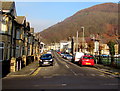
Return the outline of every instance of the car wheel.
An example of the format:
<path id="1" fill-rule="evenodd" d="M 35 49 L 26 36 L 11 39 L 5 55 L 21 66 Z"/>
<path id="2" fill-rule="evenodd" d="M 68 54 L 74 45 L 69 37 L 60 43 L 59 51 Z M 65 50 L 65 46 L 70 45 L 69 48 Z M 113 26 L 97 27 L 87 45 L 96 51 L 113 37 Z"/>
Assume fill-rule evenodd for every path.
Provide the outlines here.
<path id="1" fill-rule="evenodd" d="M 49 65 L 53 66 L 53 62 L 52 64 Z"/>
<path id="2" fill-rule="evenodd" d="M 82 63 L 80 63 L 80 66 L 83 67 Z"/>
<path id="3" fill-rule="evenodd" d="M 39 63 L 39 67 L 42 67 L 42 65 L 43 64 Z"/>

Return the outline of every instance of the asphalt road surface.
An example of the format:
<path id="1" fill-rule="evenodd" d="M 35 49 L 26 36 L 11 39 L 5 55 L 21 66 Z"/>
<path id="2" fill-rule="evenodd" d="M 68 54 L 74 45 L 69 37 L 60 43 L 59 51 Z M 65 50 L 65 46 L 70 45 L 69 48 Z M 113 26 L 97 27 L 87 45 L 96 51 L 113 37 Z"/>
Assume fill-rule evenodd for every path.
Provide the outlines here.
<path id="1" fill-rule="evenodd" d="M 77 90 L 82 89 L 101 89 L 105 89 L 110 91 L 117 89 L 119 89 L 119 79 L 114 77 L 111 75 L 107 75 L 97 69 L 93 67 L 83 66 L 85 67 L 80 67 L 80 66 L 66 60 L 62 58 L 57 53 L 53 52 L 54 58 L 54 65 L 52 66 L 47 66 L 39 67 L 32 75 L 26 76 L 17 76 L 7 77 L 3 78 L 2 83 L 3 90 L 4 89 L 16 89 L 14 90 L 23 89 L 34 89 L 34 90 L 38 89 L 42 89 L 44 91 L 43 89 L 75 89 L 74 90 L 77 89 Z"/>

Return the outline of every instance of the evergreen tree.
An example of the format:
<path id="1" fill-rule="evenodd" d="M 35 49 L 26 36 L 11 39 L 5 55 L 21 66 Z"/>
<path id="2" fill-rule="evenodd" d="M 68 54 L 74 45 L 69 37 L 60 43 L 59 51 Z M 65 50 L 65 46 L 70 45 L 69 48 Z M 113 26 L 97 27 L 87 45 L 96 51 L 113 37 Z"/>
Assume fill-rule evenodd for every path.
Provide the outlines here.
<path id="1" fill-rule="evenodd" d="M 114 66 L 114 59 L 115 51 L 115 47 L 114 49 L 115 42 L 111 41 L 110 40 L 107 44 L 109 47 L 109 51 L 111 55 L 111 66 Z"/>

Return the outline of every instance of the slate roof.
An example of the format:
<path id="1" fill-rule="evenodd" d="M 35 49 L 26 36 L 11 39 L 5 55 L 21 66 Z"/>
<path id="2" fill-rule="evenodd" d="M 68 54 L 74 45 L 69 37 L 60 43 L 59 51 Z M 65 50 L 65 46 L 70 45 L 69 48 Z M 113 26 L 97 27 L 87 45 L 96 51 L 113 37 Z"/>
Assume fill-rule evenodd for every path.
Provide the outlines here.
<path id="1" fill-rule="evenodd" d="M 11 10 L 14 6 L 15 8 L 15 4 L 14 1 L 2 1 L 2 10 Z"/>
<path id="2" fill-rule="evenodd" d="M 17 16 L 15 20 L 16 20 L 17 23 L 22 24 L 24 23 L 25 17 L 26 16 Z"/>

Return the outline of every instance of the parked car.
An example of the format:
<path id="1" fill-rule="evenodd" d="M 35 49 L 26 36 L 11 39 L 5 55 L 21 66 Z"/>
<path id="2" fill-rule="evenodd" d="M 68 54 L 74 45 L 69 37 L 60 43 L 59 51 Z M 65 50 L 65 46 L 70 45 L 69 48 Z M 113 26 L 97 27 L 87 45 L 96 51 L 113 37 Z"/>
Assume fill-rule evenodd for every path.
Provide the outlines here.
<path id="1" fill-rule="evenodd" d="M 39 66 L 45 65 L 49 65 L 53 66 L 53 62 L 54 62 L 52 54 L 43 54 L 40 58 L 39 62 Z"/>
<path id="2" fill-rule="evenodd" d="M 61 54 L 60 50 L 59 52 L 56 53 Z"/>
<path id="3" fill-rule="evenodd" d="M 73 57 L 69 54 L 65 54 L 64 57 L 65 59 L 72 60 Z"/>
<path id="4" fill-rule="evenodd" d="M 93 65 L 95 64 L 93 56 L 88 55 L 84 55 L 83 57 L 82 55 L 82 59 L 81 57 L 78 63 L 80 66 L 87 65 L 95 66 Z"/>
<path id="5" fill-rule="evenodd" d="M 73 57 L 73 61 L 74 63 L 78 63 L 80 59 L 84 54 L 83 52 L 76 52 Z"/>
<path id="6" fill-rule="evenodd" d="M 103 57 L 109 57 L 109 55 L 105 54 L 103 54 L 99 56 Z"/>
<path id="7" fill-rule="evenodd" d="M 66 53 L 61 53 L 59 54 L 63 57 L 65 54 Z"/>

